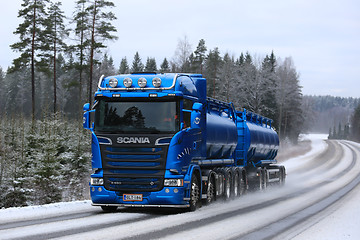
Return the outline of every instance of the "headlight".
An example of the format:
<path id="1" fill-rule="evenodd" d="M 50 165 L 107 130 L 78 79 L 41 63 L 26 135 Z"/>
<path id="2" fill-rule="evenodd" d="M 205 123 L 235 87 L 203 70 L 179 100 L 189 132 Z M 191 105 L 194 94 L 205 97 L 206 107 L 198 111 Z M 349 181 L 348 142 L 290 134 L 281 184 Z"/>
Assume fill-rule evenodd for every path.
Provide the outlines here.
<path id="1" fill-rule="evenodd" d="M 93 185 L 96 186 L 96 185 L 100 186 L 104 184 L 104 182 L 103 178 L 91 178 L 90 182 L 92 186 Z"/>
<path id="2" fill-rule="evenodd" d="M 130 78 L 125 78 L 123 81 L 124 86 L 127 88 L 131 87 L 132 85 L 132 79 Z"/>
<path id="3" fill-rule="evenodd" d="M 138 80 L 138 84 L 140 88 L 142 88 L 146 87 L 147 81 L 145 78 L 139 78 Z"/>
<path id="4" fill-rule="evenodd" d="M 183 179 L 165 179 L 164 182 L 164 186 L 175 187 L 182 187 L 183 185 Z"/>
<path id="5" fill-rule="evenodd" d="M 109 83 L 110 87 L 115 88 L 118 84 L 118 80 L 115 78 L 111 78 L 109 81 Z"/>
<path id="6" fill-rule="evenodd" d="M 153 79 L 152 82 L 153 86 L 157 88 L 160 87 L 161 83 L 161 79 L 157 77 Z"/>

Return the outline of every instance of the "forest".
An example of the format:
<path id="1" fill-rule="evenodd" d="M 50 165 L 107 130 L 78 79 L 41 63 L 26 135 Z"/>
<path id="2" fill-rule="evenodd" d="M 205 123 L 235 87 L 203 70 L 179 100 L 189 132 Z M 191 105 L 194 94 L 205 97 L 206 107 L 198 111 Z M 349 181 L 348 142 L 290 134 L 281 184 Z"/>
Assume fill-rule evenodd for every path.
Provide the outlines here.
<path id="1" fill-rule="evenodd" d="M 9 47 L 20 55 L 6 71 L 0 67 L 0 138 L 0 207 L 21 206 L 84 199 L 88 198 L 88 180 L 91 170 L 90 134 L 82 129 L 82 108 L 85 102 L 92 102 L 99 77 L 134 72 L 184 72 L 201 73 L 207 80 L 207 96 L 233 103 L 238 110 L 244 108 L 273 119 L 273 126 L 278 133 L 281 140 L 296 143 L 300 133 L 312 131 L 328 132 L 334 129 L 345 129 L 345 124 L 351 133 L 346 137 L 359 140 L 360 99 L 338 99 L 334 97 L 303 96 L 299 80 L 300 76 L 291 57 L 282 59 L 271 52 L 262 57 L 255 56 L 245 51 L 235 56 L 229 53 L 222 53 L 219 48 L 208 49 L 204 39 L 200 39 L 196 47 L 192 48 L 186 36 L 180 38 L 172 56 L 165 57 L 158 65 L 155 58 L 148 56 L 144 61 L 139 52 L 134 53 L 133 59 L 121 58 L 119 67 L 115 66 L 111 55 L 106 53 L 107 43 L 116 40 L 121 34 L 112 24 L 116 17 L 112 10 L 115 6 L 114 1 L 100 0 L 77 0 L 72 16 L 65 16 L 61 8 L 61 3 L 48 0 L 24 0 L 17 15 L 24 21 L 13 31 L 20 39 Z"/>

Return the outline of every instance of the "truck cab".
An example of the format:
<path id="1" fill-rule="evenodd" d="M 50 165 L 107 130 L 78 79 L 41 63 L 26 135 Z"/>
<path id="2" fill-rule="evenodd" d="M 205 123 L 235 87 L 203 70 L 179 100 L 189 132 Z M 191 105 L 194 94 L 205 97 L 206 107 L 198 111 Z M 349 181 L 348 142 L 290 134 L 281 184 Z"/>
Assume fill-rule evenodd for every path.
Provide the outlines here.
<path id="1" fill-rule="evenodd" d="M 148 206 L 189 207 L 191 176 L 197 167 L 190 162 L 195 158 L 201 156 L 202 134 L 200 129 L 202 101 L 206 93 L 206 85 L 202 92 L 198 91 L 206 80 L 199 75 L 140 73 L 100 78 L 93 106 L 85 105 L 84 126 L 92 132 L 92 167 L 94 172 L 91 176 L 90 188 L 93 205 L 108 206 L 126 206 L 131 205 Z M 93 124 L 89 121 L 90 112 L 94 112 Z M 196 78 L 196 82 L 191 78 Z"/>

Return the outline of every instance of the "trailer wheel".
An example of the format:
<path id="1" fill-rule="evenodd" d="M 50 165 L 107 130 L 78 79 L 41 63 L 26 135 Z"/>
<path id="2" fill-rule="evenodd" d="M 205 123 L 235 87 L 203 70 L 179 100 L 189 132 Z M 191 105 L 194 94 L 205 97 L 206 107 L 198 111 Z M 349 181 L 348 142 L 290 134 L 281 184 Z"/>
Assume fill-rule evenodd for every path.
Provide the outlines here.
<path id="1" fill-rule="evenodd" d="M 285 184 L 286 171 L 284 166 L 280 166 L 279 168 L 280 172 L 279 180 L 280 178 L 279 185 L 281 186 Z"/>
<path id="2" fill-rule="evenodd" d="M 245 195 L 247 192 L 247 182 L 246 173 L 242 173 L 242 175 L 240 181 L 240 196 Z"/>
<path id="3" fill-rule="evenodd" d="M 262 179 L 263 181 L 263 172 L 261 168 L 258 168 L 256 174 L 256 182 L 255 180 L 252 188 L 254 190 L 262 190 L 263 186 Z"/>
<path id="4" fill-rule="evenodd" d="M 265 190 L 267 187 L 267 171 L 266 169 L 262 169 L 261 172 L 261 185 L 262 185 L 260 189 L 263 190 Z"/>
<path id="5" fill-rule="evenodd" d="M 240 196 L 241 192 L 241 184 L 240 175 L 238 171 L 236 171 L 235 175 L 233 181 L 234 179 L 233 186 L 233 197 L 236 198 L 236 197 Z"/>
<path id="6" fill-rule="evenodd" d="M 190 205 L 189 210 L 191 211 L 195 211 L 197 208 L 199 203 L 200 197 L 200 190 L 199 183 L 198 179 L 196 175 L 192 175 L 191 184 L 190 199 L 189 203 Z"/>
<path id="7" fill-rule="evenodd" d="M 231 173 L 227 172 L 226 174 L 225 172 L 225 183 L 224 194 L 225 200 L 227 200 L 231 198 L 232 178 L 232 177 Z"/>
<path id="8" fill-rule="evenodd" d="M 116 211 L 118 207 L 114 206 L 101 206 L 101 207 L 103 211 L 108 213 L 115 212 L 116 212 Z"/>
<path id="9" fill-rule="evenodd" d="M 206 203 L 209 204 L 214 201 L 216 200 L 216 196 L 215 185 L 214 178 L 211 177 L 208 183 L 207 190 L 207 196 Z"/>

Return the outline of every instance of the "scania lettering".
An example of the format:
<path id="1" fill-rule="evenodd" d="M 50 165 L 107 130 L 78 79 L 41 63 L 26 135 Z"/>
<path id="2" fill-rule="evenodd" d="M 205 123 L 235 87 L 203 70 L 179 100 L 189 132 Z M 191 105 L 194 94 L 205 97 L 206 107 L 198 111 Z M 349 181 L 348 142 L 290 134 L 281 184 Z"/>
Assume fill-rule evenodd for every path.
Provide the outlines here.
<path id="1" fill-rule="evenodd" d="M 227 199 L 239 197 L 249 190 L 263 189 L 270 185 L 282 185 L 285 180 L 285 167 L 276 164 L 276 157 L 279 146 L 279 138 L 272 126 L 272 120 L 243 109 L 239 111 L 234 108 L 233 104 L 206 97 L 206 79 L 199 74 L 149 73 L 134 73 L 100 78 L 93 106 L 84 104 L 84 128 L 89 129 L 92 136 L 92 172 L 90 182 L 90 192 L 93 205 L 102 207 L 104 211 L 114 211 L 119 207 L 162 207 L 185 208 L 193 211 L 204 203 L 208 204 L 220 198 Z"/>
<path id="2" fill-rule="evenodd" d="M 123 143 L 127 144 L 136 143 L 150 143 L 149 138 L 147 137 L 118 137 L 117 139 L 117 143 L 121 144 Z"/>

